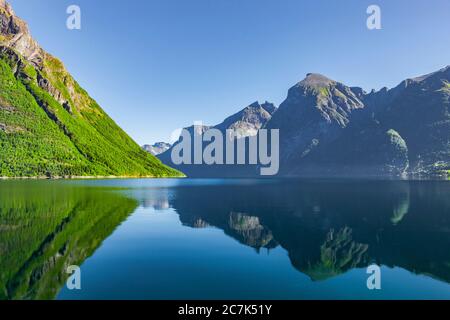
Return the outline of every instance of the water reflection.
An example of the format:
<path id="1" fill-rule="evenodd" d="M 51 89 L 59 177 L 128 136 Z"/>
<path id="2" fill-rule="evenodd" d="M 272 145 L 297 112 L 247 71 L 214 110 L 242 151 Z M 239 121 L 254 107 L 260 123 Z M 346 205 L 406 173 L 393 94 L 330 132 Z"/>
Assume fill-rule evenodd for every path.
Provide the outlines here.
<path id="1" fill-rule="evenodd" d="M 211 187 L 177 187 L 171 205 L 176 210 L 185 225 L 195 227 L 199 225 L 217 227 L 241 243 L 257 249 L 281 246 L 288 252 L 292 265 L 313 280 L 324 280 L 346 272 L 350 269 L 364 267 L 372 263 L 382 264 L 391 267 L 397 266 L 418 274 L 424 274 L 450 283 L 450 229 L 450 188 L 446 182 L 373 181 L 369 182 L 347 181 L 312 181 L 306 182 L 284 181 L 278 183 L 259 185 L 230 185 Z"/>
<path id="2" fill-rule="evenodd" d="M 264 182 L 229 180 L 224 183 L 189 183 L 189 180 L 171 185 L 158 185 L 149 180 L 147 185 L 124 181 L 117 182 L 118 190 L 110 187 L 116 183 L 99 182 L 82 184 L 51 182 L 1 182 L 0 190 L 0 299 L 49 299 L 55 297 L 67 278 L 65 268 L 71 264 L 80 265 L 99 248 L 102 243 L 138 207 L 168 212 L 176 211 L 183 226 L 197 229 L 216 228 L 245 246 L 253 248 L 257 252 L 281 247 L 285 249 L 294 268 L 314 281 L 326 281 L 356 268 L 362 268 L 374 263 L 391 267 L 397 267 L 450 283 L 450 187 L 447 182 L 417 181 L 360 181 L 318 180 L 300 181 L 292 180 Z M 152 252 L 139 252 L 144 256 Z"/>
<path id="3" fill-rule="evenodd" d="M 58 183 L 38 182 L 2 182 L 0 186 L 0 299 L 53 299 L 67 279 L 66 268 L 70 265 L 81 265 L 84 260 L 89 257 L 126 217 L 136 209 L 138 203 L 117 193 L 104 191 L 97 188 L 73 187 Z"/>

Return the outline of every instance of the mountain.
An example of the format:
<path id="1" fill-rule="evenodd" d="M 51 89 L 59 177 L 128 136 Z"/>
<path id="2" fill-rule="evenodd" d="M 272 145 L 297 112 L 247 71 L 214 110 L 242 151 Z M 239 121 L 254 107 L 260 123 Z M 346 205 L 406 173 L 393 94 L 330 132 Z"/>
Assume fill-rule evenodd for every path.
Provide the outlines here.
<path id="1" fill-rule="evenodd" d="M 226 138 L 226 130 L 231 129 L 235 132 L 237 140 L 246 139 L 257 135 L 259 130 L 265 126 L 277 109 L 272 103 L 267 102 L 263 103 L 255 102 L 235 114 L 227 118 L 220 124 L 213 126 L 193 126 L 185 128 L 193 138 L 195 128 L 201 136 L 209 129 L 218 129 Z M 185 164 L 177 165 L 172 162 L 172 151 L 181 141 L 181 137 L 172 147 L 157 157 L 165 164 L 181 171 L 189 177 L 232 177 L 255 176 L 258 168 L 258 165 L 229 165 Z M 225 144 L 224 146 L 224 155 L 225 153 Z M 191 151 L 193 155 L 193 147 Z M 206 146 L 203 143 L 203 148 Z"/>
<path id="2" fill-rule="evenodd" d="M 272 116 L 275 112 L 277 108 L 273 104 L 266 101 L 265 103 L 261 104 L 259 102 L 255 102 L 245 108 L 239 112 L 231 116 L 226 119 L 220 124 L 214 127 L 224 133 L 227 129 L 231 129 L 235 131 L 238 138 L 243 138 L 251 136 L 255 136 L 262 127 L 270 120 Z"/>
<path id="3" fill-rule="evenodd" d="M 171 146 L 171 144 L 163 142 L 157 142 L 156 144 L 150 145 L 147 144 L 142 146 L 142 149 L 146 151 L 155 156 L 160 154 L 168 150 Z"/>
<path id="4" fill-rule="evenodd" d="M 257 135 L 259 129 L 279 129 L 280 170 L 278 176 L 395 176 L 418 175 L 445 175 L 450 173 L 450 66 L 432 73 L 403 81 L 397 87 L 390 89 L 385 88 L 368 93 L 358 87 L 351 87 L 320 74 L 308 73 L 304 79 L 289 89 L 287 97 L 278 109 L 268 103 L 262 104 L 254 103 L 216 126 L 211 127 L 205 126 L 201 128 L 202 132 L 214 127 L 224 133 L 228 129 L 235 129 L 241 139 Z M 257 165 L 182 165 L 177 167 L 191 177 L 239 177 L 260 175 Z M 170 157 L 172 149 L 158 156 L 165 163 L 173 167 Z M 193 126 L 187 129 L 193 134 Z"/>
<path id="5" fill-rule="evenodd" d="M 350 88 L 338 82 L 331 80 L 320 74 L 308 74 L 307 77 L 289 90 L 287 99 L 281 104 L 279 110 L 274 115 L 267 125 L 266 129 L 280 129 L 280 156 L 285 161 L 289 161 L 296 158 L 298 154 L 305 157 L 321 143 L 330 143 L 337 139 L 348 125 L 353 112 L 364 107 L 362 101 L 354 94 Z"/>
<path id="6" fill-rule="evenodd" d="M 168 176 L 180 176 L 180 173 L 164 165 L 158 160 L 141 149 L 100 107 L 76 82 L 58 59 L 45 52 L 32 37 L 25 22 L 16 16 L 10 5 L 4 0 L 0 0 L 0 173 L 0 177 L 63 176 L 149 176 L 153 177 Z"/>
<path id="7" fill-rule="evenodd" d="M 449 108 L 450 88 L 450 68 L 447 67 L 431 74 L 406 80 L 393 89 L 384 88 L 380 91 L 367 93 L 360 88 L 347 86 L 318 74 L 308 74 L 306 78 L 290 89 L 286 99 L 264 128 L 280 130 L 280 175 L 291 176 L 370 175 L 368 176 L 419 174 L 439 174 L 450 170 L 450 112 Z"/>

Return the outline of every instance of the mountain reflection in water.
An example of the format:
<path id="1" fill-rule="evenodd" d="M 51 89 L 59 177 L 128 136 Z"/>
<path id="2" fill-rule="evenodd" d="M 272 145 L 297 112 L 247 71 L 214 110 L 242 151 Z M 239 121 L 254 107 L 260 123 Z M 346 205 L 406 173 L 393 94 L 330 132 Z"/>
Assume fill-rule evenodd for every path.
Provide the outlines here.
<path id="1" fill-rule="evenodd" d="M 281 247 L 286 251 L 293 267 L 313 281 L 322 281 L 333 278 L 356 268 L 364 268 L 373 263 L 390 267 L 397 267 L 450 284 L 450 185 L 444 181 L 359 181 L 337 180 L 282 180 L 258 181 L 244 180 L 206 181 L 175 180 L 169 183 L 128 181 L 67 183 L 51 182 L 1 182 L 0 187 L 0 299 L 17 299 L 54 298 L 67 278 L 65 270 L 68 265 L 80 265 L 99 248 L 103 241 L 138 208 L 151 208 L 163 212 L 175 211 L 183 225 L 192 228 L 217 228 L 243 245 L 254 248 L 257 254 L 262 250 L 269 251 Z"/>
<path id="2" fill-rule="evenodd" d="M 108 192 L 99 188 L 73 187 L 59 182 L 19 181 L 8 181 L 0 183 L 0 299 L 53 299 L 67 279 L 66 268 L 71 265 L 81 265 L 84 260 L 89 257 L 126 217 L 136 209 L 138 202 L 113 192 Z"/>
<path id="3" fill-rule="evenodd" d="M 176 195 L 171 204 L 185 225 L 197 227 L 200 220 L 202 226 L 215 226 L 240 242 L 256 249 L 269 248 L 279 245 L 286 249 L 294 267 L 314 280 L 323 280 L 345 272 L 350 269 L 364 267 L 374 263 L 391 267 L 397 266 L 418 274 L 425 274 L 450 283 L 450 186 L 447 182 L 413 181 L 332 181 L 283 181 L 278 183 L 249 185 L 180 187 L 176 189 Z"/>

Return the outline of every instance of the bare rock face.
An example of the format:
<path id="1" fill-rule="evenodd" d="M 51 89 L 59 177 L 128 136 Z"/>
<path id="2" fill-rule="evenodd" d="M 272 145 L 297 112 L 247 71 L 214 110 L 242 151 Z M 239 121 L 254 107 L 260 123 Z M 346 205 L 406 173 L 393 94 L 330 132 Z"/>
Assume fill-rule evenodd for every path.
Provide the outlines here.
<path id="1" fill-rule="evenodd" d="M 74 80 L 66 70 L 61 62 L 41 48 L 37 42 L 33 38 L 26 23 L 16 15 L 10 5 L 4 0 L 0 0 L 0 48 L 2 52 L 10 55 L 17 55 L 12 59 L 17 61 L 20 68 L 20 60 L 24 59 L 30 63 L 38 70 L 36 82 L 39 86 L 47 92 L 72 115 L 74 111 L 73 105 L 77 104 L 83 107 L 90 103 L 75 91 L 76 84 Z M 58 83 L 62 86 L 66 87 L 67 91 L 65 95 L 52 84 Z"/>
<path id="2" fill-rule="evenodd" d="M 321 145 L 331 143 L 340 136 L 351 120 L 352 114 L 355 110 L 363 109 L 364 105 L 358 96 L 347 86 L 319 74 L 308 73 L 304 79 L 289 90 L 287 99 L 281 105 L 267 125 L 267 129 L 280 129 L 280 141 L 281 161 L 287 165 L 307 156 Z"/>
<path id="3" fill-rule="evenodd" d="M 155 156 L 160 154 L 168 150 L 171 146 L 171 144 L 163 142 L 158 142 L 152 145 L 146 145 L 142 146 L 143 149 L 148 152 Z"/>
<path id="4" fill-rule="evenodd" d="M 13 59 L 20 64 L 20 60 L 24 59 L 31 63 L 37 70 L 42 71 L 37 73 L 37 84 L 48 93 L 70 113 L 73 114 L 73 109 L 69 100 L 76 100 L 73 79 L 70 77 L 63 77 L 69 81 L 64 81 L 63 85 L 67 87 L 72 99 L 66 97 L 57 89 L 51 83 L 50 79 L 55 72 L 67 73 L 63 67 L 58 70 L 54 70 L 46 66 L 46 60 L 48 65 L 53 64 L 57 66 L 62 66 L 56 59 L 49 54 L 45 52 L 33 38 L 30 33 L 27 25 L 23 20 L 16 16 L 10 5 L 4 0 L 0 0 L 0 47 L 2 47 L 2 52 L 11 56 L 16 55 Z"/>
<path id="5" fill-rule="evenodd" d="M 255 102 L 248 106 L 239 112 L 231 116 L 226 119 L 220 124 L 215 127 L 223 132 L 228 129 L 234 130 L 238 138 L 242 138 L 251 136 L 255 136 L 258 132 L 271 118 L 277 108 L 272 103 L 266 102 L 262 104 Z"/>
<path id="6" fill-rule="evenodd" d="M 25 58 L 36 66 L 41 67 L 44 59 L 44 52 L 38 44 L 32 37 L 30 33 L 27 25 L 24 21 L 17 17 L 9 4 L 4 0 L 0 0 L 0 32 L 2 37 L 1 42 L 5 42 L 7 46 L 13 48 Z"/>

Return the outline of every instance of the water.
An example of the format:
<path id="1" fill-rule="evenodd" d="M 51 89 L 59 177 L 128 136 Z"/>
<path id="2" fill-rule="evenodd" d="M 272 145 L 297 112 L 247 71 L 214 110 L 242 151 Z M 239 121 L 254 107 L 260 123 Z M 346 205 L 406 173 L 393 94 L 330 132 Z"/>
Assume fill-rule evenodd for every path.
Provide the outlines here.
<path id="1" fill-rule="evenodd" d="M 334 180 L 105 180 L 87 181 L 0 181 L 0 299 L 392 299 L 450 299 L 450 183 L 445 181 L 372 181 Z M 70 290 L 65 286 L 68 265 L 80 265 L 82 290 Z M 366 268 L 375 263 L 381 266 L 381 290 L 368 290 Z"/>

